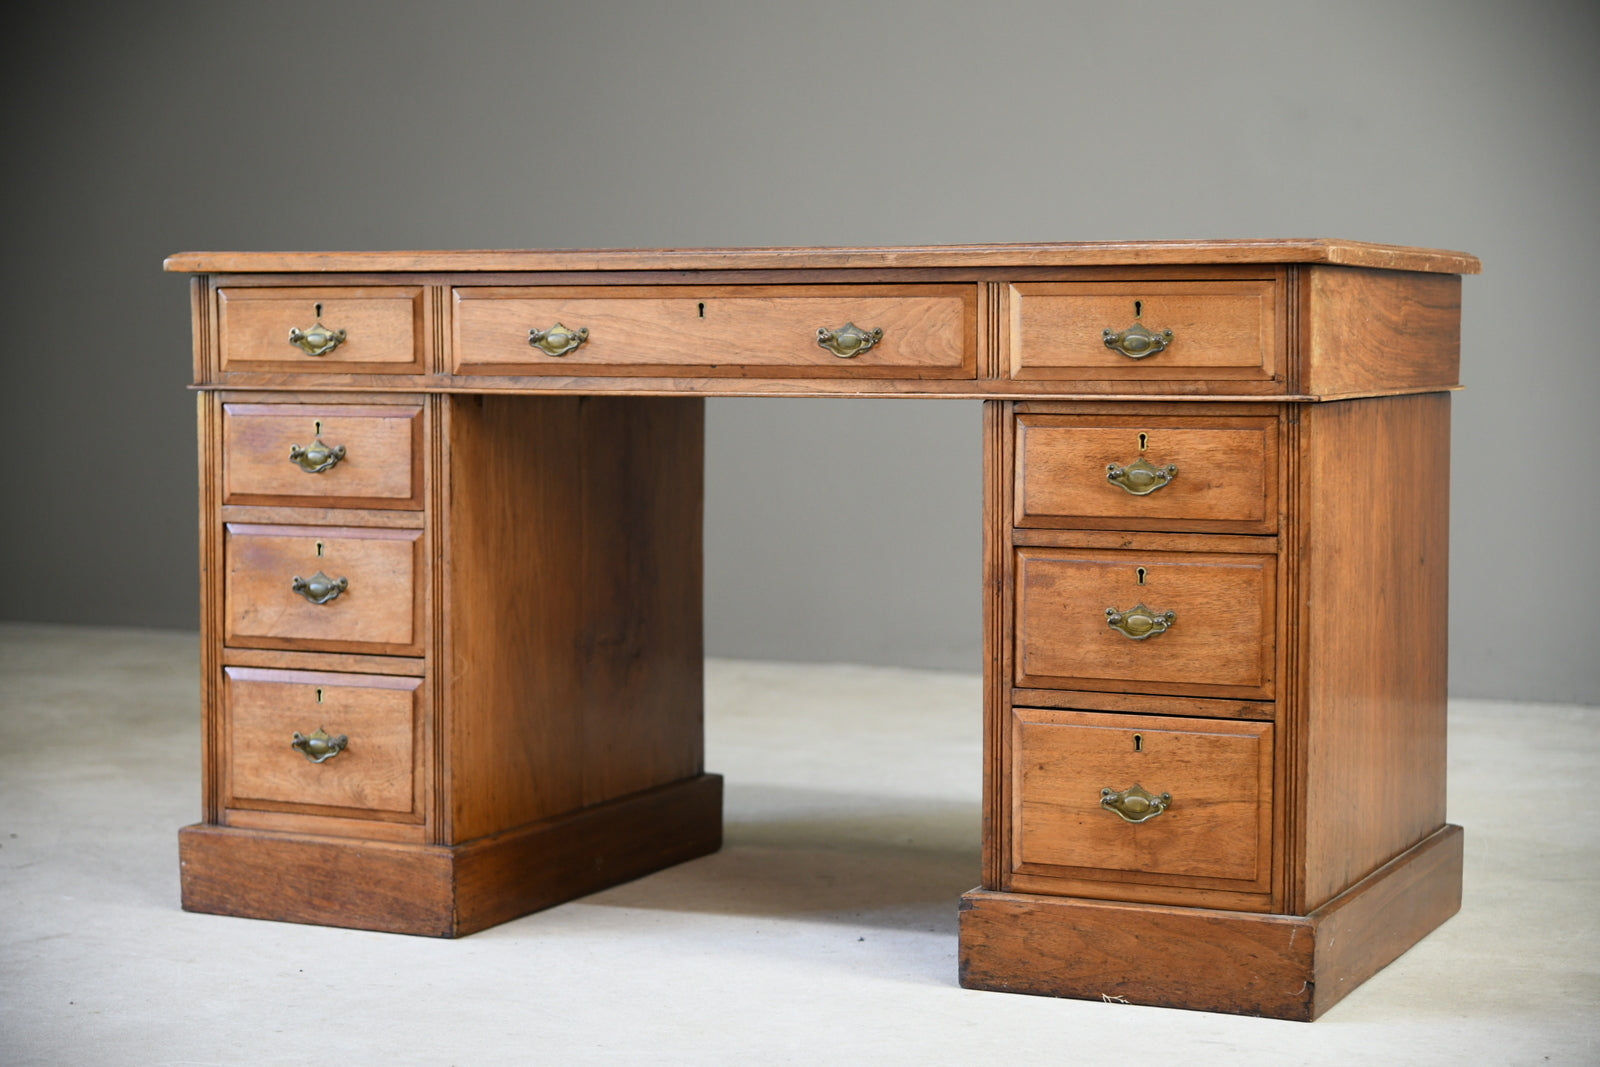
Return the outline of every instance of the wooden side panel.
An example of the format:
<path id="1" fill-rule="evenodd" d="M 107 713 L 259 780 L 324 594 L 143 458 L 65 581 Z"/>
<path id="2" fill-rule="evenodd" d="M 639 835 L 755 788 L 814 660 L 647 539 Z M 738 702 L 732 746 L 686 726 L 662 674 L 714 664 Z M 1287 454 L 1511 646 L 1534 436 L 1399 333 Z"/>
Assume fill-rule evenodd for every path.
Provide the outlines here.
<path id="1" fill-rule="evenodd" d="M 1317 395 L 1332 396 L 1393 390 L 1444 389 L 1457 385 L 1459 379 L 1460 309 L 1461 280 L 1459 276 L 1323 266 L 1307 267 L 1308 282 L 1302 289 L 1301 391 Z"/>
<path id="2" fill-rule="evenodd" d="M 1298 630 L 1305 763 L 1303 908 L 1314 908 L 1444 825 L 1445 787 L 1449 443 L 1449 394 L 1436 393 L 1309 405 L 1301 414 L 1300 498 L 1302 543 Z"/>
<path id="3" fill-rule="evenodd" d="M 701 530 L 703 466 L 703 402 L 695 399 L 527 397 L 452 397 L 450 414 L 446 685 L 451 843 L 467 841 L 700 773 L 702 766 Z"/>

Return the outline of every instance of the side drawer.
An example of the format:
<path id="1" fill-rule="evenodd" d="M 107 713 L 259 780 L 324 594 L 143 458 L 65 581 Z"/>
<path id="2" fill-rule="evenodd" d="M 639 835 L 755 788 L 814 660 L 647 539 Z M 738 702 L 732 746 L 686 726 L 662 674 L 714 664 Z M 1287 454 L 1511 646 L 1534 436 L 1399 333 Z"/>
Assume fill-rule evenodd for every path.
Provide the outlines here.
<path id="1" fill-rule="evenodd" d="M 1016 612 L 1015 683 L 1024 688 L 1187 694 L 1265 699 L 1274 694 L 1276 556 L 1272 554 L 1187 552 L 1021 547 L 1014 549 Z"/>
<path id="2" fill-rule="evenodd" d="M 422 407 L 230 403 L 223 406 L 223 504 L 234 504 L 421 509 Z"/>
<path id="3" fill-rule="evenodd" d="M 423 287 L 417 286 L 289 288 L 225 287 L 218 291 L 220 370 L 225 373 L 252 372 L 309 372 L 412 374 L 424 372 L 425 335 Z"/>
<path id="4" fill-rule="evenodd" d="M 423 687 L 421 678 L 237 667 L 224 667 L 224 806 L 229 809 L 284 812 L 412 822 L 422 822 Z M 316 763 L 294 745 L 297 738 L 310 738 L 319 731 L 337 744 L 337 751 Z M 307 744 L 313 757 L 331 750 Z"/>
<path id="5" fill-rule="evenodd" d="M 1276 303 L 1277 285 L 1273 279 L 1187 281 L 1107 281 L 1014 283 L 1010 292 L 1011 377 L 1022 379 L 1176 380 L 1271 380 L 1279 374 L 1282 347 Z M 1122 342 L 1131 355 L 1107 345 L 1106 333 L 1116 336 L 1140 326 L 1155 341 L 1143 346 L 1131 335 Z"/>
<path id="6" fill-rule="evenodd" d="M 1025 413 L 1017 416 L 1015 525 L 1021 527 L 1077 527 L 1212 532 L 1273 533 L 1277 528 L 1277 421 L 1273 417 L 1087 416 Z"/>
<path id="7" fill-rule="evenodd" d="M 1271 723 L 1015 708 L 1011 724 L 1012 801 L 1011 872 L 1039 890 L 1052 878 L 1266 894 L 1270 889 L 1273 800 L 1273 727 Z"/>
<path id="8" fill-rule="evenodd" d="M 663 375 L 974 378 L 976 371 L 976 285 L 812 285 L 792 286 L 481 287 L 454 290 L 455 371 L 463 373 L 582 375 Z M 881 337 L 869 346 L 833 352 L 819 343 L 819 331 L 841 331 L 851 325 L 869 335 L 881 330 Z M 530 342 L 531 331 L 557 331 L 574 347 L 565 351 L 546 336 L 547 351 Z"/>
<path id="9" fill-rule="evenodd" d="M 310 649 L 398 655 L 421 655 L 422 532 L 418 530 L 225 524 L 224 550 L 226 567 L 224 644 L 239 647 Z"/>

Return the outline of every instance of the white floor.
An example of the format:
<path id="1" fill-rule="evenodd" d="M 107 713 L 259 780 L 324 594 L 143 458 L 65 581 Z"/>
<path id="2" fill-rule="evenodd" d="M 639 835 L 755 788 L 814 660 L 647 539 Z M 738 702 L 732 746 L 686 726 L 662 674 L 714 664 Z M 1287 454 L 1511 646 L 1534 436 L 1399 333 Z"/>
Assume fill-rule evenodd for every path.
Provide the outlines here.
<path id="1" fill-rule="evenodd" d="M 0 1064 L 440 1064 L 659 1063 L 800 1064 L 1029 1062 L 1043 1064 L 1600 1064 L 1600 833 L 1595 794 L 1600 709 L 1468 701 L 1452 703 L 1450 815 L 1468 831 L 1465 900 L 1462 913 L 1313 1024 L 966 991 L 956 985 L 955 900 L 978 880 L 979 682 L 974 675 L 714 660 L 708 665 L 707 768 L 727 775 L 726 845 L 719 854 L 455 942 L 186 914 L 178 906 L 176 829 L 198 818 L 197 669 L 191 634 L 0 625 Z"/>

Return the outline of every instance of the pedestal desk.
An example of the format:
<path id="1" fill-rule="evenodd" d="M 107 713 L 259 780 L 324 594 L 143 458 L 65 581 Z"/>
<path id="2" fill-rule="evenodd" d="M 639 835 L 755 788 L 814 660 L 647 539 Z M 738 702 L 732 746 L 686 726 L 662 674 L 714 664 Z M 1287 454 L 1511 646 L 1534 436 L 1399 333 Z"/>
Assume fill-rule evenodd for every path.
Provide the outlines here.
<path id="1" fill-rule="evenodd" d="M 192 273 L 200 469 L 204 821 L 181 831 L 183 906 L 200 912 L 457 937 L 719 848 L 722 780 L 702 767 L 702 398 L 712 396 L 983 398 L 984 763 L 982 884 L 959 902 L 963 986 L 1312 1019 L 1458 909 L 1463 837 L 1444 817 L 1449 392 L 1457 384 L 1460 278 L 1479 264 L 1464 254 L 1321 239 L 917 248 L 671 251 L 178 254 L 166 269 Z"/>

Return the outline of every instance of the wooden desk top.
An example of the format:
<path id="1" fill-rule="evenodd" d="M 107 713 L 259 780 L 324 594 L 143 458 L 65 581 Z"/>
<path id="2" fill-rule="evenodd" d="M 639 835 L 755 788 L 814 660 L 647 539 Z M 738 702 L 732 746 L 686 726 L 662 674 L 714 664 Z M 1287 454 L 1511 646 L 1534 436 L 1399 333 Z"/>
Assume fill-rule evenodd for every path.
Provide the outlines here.
<path id="1" fill-rule="evenodd" d="M 839 248 L 520 250 L 347 252 L 185 252 L 167 258 L 166 271 L 191 273 L 458 272 L 673 270 L 677 271 L 870 268 L 950 268 L 1144 266 L 1243 264 L 1322 264 L 1452 274 L 1477 274 L 1482 266 L 1476 257 L 1459 252 L 1327 239 L 1245 239 Z"/>

